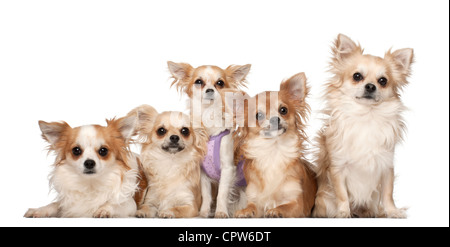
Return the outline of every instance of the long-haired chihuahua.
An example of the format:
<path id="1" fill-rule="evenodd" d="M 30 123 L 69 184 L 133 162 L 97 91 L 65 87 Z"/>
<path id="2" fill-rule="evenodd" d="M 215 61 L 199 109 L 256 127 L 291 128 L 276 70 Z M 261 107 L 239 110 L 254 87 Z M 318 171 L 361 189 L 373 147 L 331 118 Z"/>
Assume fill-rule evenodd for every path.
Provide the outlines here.
<path id="1" fill-rule="evenodd" d="M 405 209 L 395 207 L 393 197 L 394 175 L 394 152 L 396 144 L 401 141 L 405 127 L 402 114 L 405 108 L 400 99 L 400 91 L 408 83 L 407 79 L 411 72 L 410 67 L 413 61 L 413 49 L 400 49 L 393 52 L 389 50 L 383 58 L 364 54 L 362 48 L 345 35 L 339 34 L 332 48 L 333 57 L 329 67 L 333 76 L 326 88 L 326 97 L 327 107 L 325 112 L 328 116 L 324 126 L 320 131 L 317 142 L 319 147 L 316 158 L 319 187 L 314 213 L 314 217 L 385 217 L 402 218 L 406 217 Z"/>
<path id="2" fill-rule="evenodd" d="M 230 106 L 234 105 L 237 119 L 244 113 L 244 124 L 235 132 L 236 138 L 235 149 L 237 158 L 243 158 L 245 162 L 244 167 L 245 178 L 248 184 L 246 190 L 248 203 L 246 208 L 236 212 L 235 216 L 239 218 L 258 217 L 308 217 L 311 213 L 317 189 L 315 175 L 308 162 L 304 158 L 306 135 L 304 131 L 305 127 L 304 122 L 309 111 L 309 107 L 305 100 L 309 90 L 306 84 L 306 78 L 304 73 L 299 73 L 281 83 L 279 92 L 264 92 L 246 100 L 229 101 Z"/>
<path id="3" fill-rule="evenodd" d="M 142 144 L 141 157 L 144 170 L 149 182 L 148 189 L 143 203 L 135 215 L 139 217 L 182 218 L 197 217 L 201 203 L 201 196 L 200 177 L 201 161 L 206 152 L 206 144 L 208 137 L 206 132 L 202 127 L 196 128 L 192 127 L 189 116 L 180 112 L 164 112 L 159 114 L 153 107 L 147 105 L 143 105 L 133 110 L 128 114 L 138 116 L 139 121 L 137 133 Z"/>
<path id="4" fill-rule="evenodd" d="M 235 210 L 245 201 L 245 193 L 243 193 L 246 184 L 242 172 L 242 166 L 238 166 L 234 164 L 232 131 L 234 131 L 232 120 L 229 125 L 226 120 L 226 113 L 224 105 L 224 95 L 227 91 L 244 87 L 246 82 L 245 79 L 250 69 L 251 65 L 232 65 L 224 69 L 214 66 L 202 66 L 195 68 L 188 64 L 184 63 L 180 63 L 168 62 L 169 69 L 174 79 L 173 83 L 178 89 L 186 93 L 190 99 L 190 104 L 191 116 L 195 125 L 203 125 L 207 131 L 210 138 L 208 145 L 207 155 L 202 163 L 202 204 L 199 216 L 206 217 L 210 215 L 213 201 L 212 194 L 212 185 L 218 185 L 217 200 L 215 214 L 215 218 L 225 218 L 233 215 Z"/>
<path id="5" fill-rule="evenodd" d="M 143 174 L 138 156 L 131 152 L 129 148 L 130 139 L 135 130 L 136 118 L 132 116 L 118 119 L 107 120 L 107 126 L 89 125 L 73 128 L 64 122 L 56 122 L 48 123 L 40 120 L 39 125 L 42 132 L 42 136 L 50 145 L 48 149 L 56 154 L 53 171 L 50 175 L 50 184 L 58 194 L 55 202 L 43 207 L 35 209 L 29 209 L 24 217 L 127 217 L 134 216 L 137 208 L 137 204 L 141 204 L 146 187 L 146 180 Z"/>

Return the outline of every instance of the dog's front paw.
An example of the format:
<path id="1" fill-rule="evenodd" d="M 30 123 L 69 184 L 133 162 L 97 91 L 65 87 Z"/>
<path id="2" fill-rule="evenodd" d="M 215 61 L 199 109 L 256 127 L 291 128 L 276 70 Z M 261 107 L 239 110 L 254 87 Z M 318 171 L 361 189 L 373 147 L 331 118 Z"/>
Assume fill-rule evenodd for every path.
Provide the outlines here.
<path id="1" fill-rule="evenodd" d="M 58 206 L 56 203 L 52 203 L 48 205 L 43 207 L 37 208 L 31 208 L 25 213 L 24 217 L 29 218 L 40 218 L 57 217 L 58 215 Z"/>
<path id="2" fill-rule="evenodd" d="M 164 210 L 160 212 L 159 211 L 158 217 L 160 218 L 164 218 L 168 219 L 175 218 L 175 213 L 171 210 Z"/>
<path id="3" fill-rule="evenodd" d="M 335 217 L 338 218 L 351 218 L 351 211 L 348 203 L 340 203 L 338 210 Z"/>
<path id="4" fill-rule="evenodd" d="M 201 210 L 199 214 L 200 217 L 205 218 L 209 218 L 210 213 L 209 210 L 209 209 L 207 210 Z"/>
<path id="5" fill-rule="evenodd" d="M 240 210 L 235 213 L 235 217 L 238 218 L 252 218 L 256 216 L 256 212 L 255 209 L 247 207 L 247 208 Z"/>
<path id="6" fill-rule="evenodd" d="M 283 218 L 283 214 L 279 209 L 275 208 L 271 209 L 270 209 L 265 213 L 265 217 L 268 218 Z"/>
<path id="7" fill-rule="evenodd" d="M 32 215 L 34 215 L 36 211 L 36 209 L 31 208 L 29 209 L 28 209 L 26 213 L 25 213 L 23 217 L 28 218 L 36 218 Z"/>
<path id="8" fill-rule="evenodd" d="M 389 218 L 407 218 L 407 212 L 406 214 L 407 208 L 394 208 L 396 209 L 387 210 L 386 213 L 386 217 Z"/>
<path id="9" fill-rule="evenodd" d="M 229 218 L 228 214 L 225 212 L 216 212 L 215 214 L 215 218 Z"/>
<path id="10" fill-rule="evenodd" d="M 336 218 L 351 218 L 351 214 L 350 211 L 338 211 L 336 215 Z"/>
<path id="11" fill-rule="evenodd" d="M 138 218 L 153 218 L 156 216 L 157 210 L 156 208 L 148 205 L 141 205 L 141 206 L 136 212 L 135 216 Z"/>
<path id="12" fill-rule="evenodd" d="M 149 218 L 150 216 L 149 212 L 146 210 L 139 209 L 141 210 L 137 210 L 135 216 L 138 218 Z"/>
<path id="13" fill-rule="evenodd" d="M 50 217 L 51 212 L 50 212 L 44 208 L 40 208 L 34 209 L 35 208 L 31 208 L 25 213 L 24 217 L 29 218 L 46 218 Z"/>
<path id="14" fill-rule="evenodd" d="M 98 209 L 93 215 L 94 218 L 111 218 L 113 214 L 110 209 L 102 207 Z"/>

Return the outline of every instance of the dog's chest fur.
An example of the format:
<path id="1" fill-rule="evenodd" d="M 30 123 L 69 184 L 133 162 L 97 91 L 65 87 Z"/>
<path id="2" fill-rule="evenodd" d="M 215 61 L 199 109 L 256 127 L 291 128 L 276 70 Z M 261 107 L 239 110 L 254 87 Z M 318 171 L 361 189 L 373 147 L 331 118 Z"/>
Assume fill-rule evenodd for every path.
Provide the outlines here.
<path id="1" fill-rule="evenodd" d="M 101 174 L 97 174 L 93 176 L 79 175 L 70 165 L 61 165 L 56 167 L 50 177 L 51 186 L 58 192 L 58 199 L 61 209 L 61 217 L 92 217 L 93 213 L 107 202 L 113 205 L 121 205 L 131 200 L 137 188 L 137 181 L 138 167 L 134 157 L 129 164 L 133 169 L 125 171 L 118 167 L 114 167 L 109 169 L 105 169 Z M 127 217 L 129 213 L 125 207 L 122 211 L 115 212 L 116 216 L 123 217 Z"/>
<path id="2" fill-rule="evenodd" d="M 353 102 L 337 108 L 332 112 L 328 127 L 325 131 L 328 149 L 330 156 L 333 165 L 341 168 L 342 173 L 345 178 L 350 196 L 364 201 L 369 201 L 374 196 L 373 192 L 378 192 L 381 176 L 389 169 L 393 167 L 393 161 L 395 146 L 401 138 L 404 129 L 404 125 L 400 114 L 404 108 L 400 101 L 388 101 L 376 106 L 367 106 Z"/>
<path id="3" fill-rule="evenodd" d="M 141 153 L 144 168 L 149 177 L 149 188 L 148 193 L 150 193 L 152 200 L 151 204 L 161 209 L 166 209 L 178 205 L 191 204 L 194 199 L 192 188 L 193 184 L 190 180 L 192 176 L 199 177 L 200 175 L 200 168 L 192 158 L 195 154 L 191 153 L 187 153 L 171 155 L 162 153 L 163 151 L 151 149 L 143 150 L 142 155 Z"/>
<path id="4" fill-rule="evenodd" d="M 298 139 L 296 135 L 273 138 L 265 138 L 259 137 L 248 140 L 247 146 L 245 154 L 247 159 L 252 159 L 254 162 L 254 167 L 260 175 L 264 186 L 260 187 L 261 191 L 254 195 L 248 195 L 249 198 L 253 198 L 253 201 L 257 201 L 260 206 L 272 208 L 276 206 L 290 201 L 297 197 L 301 190 L 300 184 L 286 183 L 286 178 L 288 174 L 289 165 L 299 159 L 300 155 L 300 151 L 298 145 Z"/>

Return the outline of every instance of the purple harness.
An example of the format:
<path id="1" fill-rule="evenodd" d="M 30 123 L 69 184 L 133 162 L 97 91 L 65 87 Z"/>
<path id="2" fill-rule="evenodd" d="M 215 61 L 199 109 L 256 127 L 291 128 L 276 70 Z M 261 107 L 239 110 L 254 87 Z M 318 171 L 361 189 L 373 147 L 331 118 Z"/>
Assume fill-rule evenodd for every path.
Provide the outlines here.
<path id="1" fill-rule="evenodd" d="M 217 181 L 220 181 L 221 174 L 220 151 L 220 146 L 222 138 L 227 135 L 230 134 L 230 130 L 226 130 L 215 136 L 211 136 L 207 146 L 208 148 L 207 153 L 203 162 L 202 167 L 205 173 L 211 178 Z M 247 186 L 245 179 L 243 171 L 244 160 L 240 160 L 237 166 L 236 175 L 237 178 L 236 183 L 237 186 Z"/>

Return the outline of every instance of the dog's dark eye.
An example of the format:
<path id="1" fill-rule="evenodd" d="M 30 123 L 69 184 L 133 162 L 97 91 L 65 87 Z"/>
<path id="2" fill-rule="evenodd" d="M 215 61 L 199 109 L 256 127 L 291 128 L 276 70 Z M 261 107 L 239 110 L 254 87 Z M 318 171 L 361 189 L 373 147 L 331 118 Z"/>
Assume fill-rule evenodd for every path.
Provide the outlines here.
<path id="1" fill-rule="evenodd" d="M 218 80 L 216 84 L 220 87 L 224 87 L 224 82 L 221 80 L 219 80 L 219 82 Z"/>
<path id="2" fill-rule="evenodd" d="M 384 77 L 382 77 L 378 79 L 378 83 L 382 86 L 386 86 L 387 82 L 387 79 Z"/>
<path id="3" fill-rule="evenodd" d="M 180 132 L 183 136 L 188 137 L 190 133 L 190 132 L 188 128 L 182 128 Z"/>
<path id="4" fill-rule="evenodd" d="M 82 154 L 82 150 L 78 147 L 74 147 L 72 150 L 73 155 L 78 156 Z"/>
<path id="5" fill-rule="evenodd" d="M 358 82 L 364 79 L 364 78 L 361 74 L 357 72 L 357 74 L 356 72 L 353 76 L 353 79 Z"/>
<path id="6" fill-rule="evenodd" d="M 288 113 L 288 109 L 286 107 L 282 107 L 279 109 L 279 113 L 282 115 L 286 115 Z"/>
<path id="7" fill-rule="evenodd" d="M 256 119 L 259 121 L 261 121 L 265 119 L 265 114 L 260 112 L 259 111 L 256 115 Z"/>
<path id="8" fill-rule="evenodd" d="M 203 85 L 203 81 L 201 79 L 197 79 L 194 83 L 194 84 L 199 85 Z"/>
<path id="9" fill-rule="evenodd" d="M 157 130 L 157 134 L 160 136 L 162 136 L 166 134 L 167 130 L 162 127 Z"/>
<path id="10" fill-rule="evenodd" d="M 104 157 L 105 156 L 108 154 L 108 149 L 104 147 L 103 147 L 101 148 L 100 148 L 98 152 L 100 156 Z"/>

